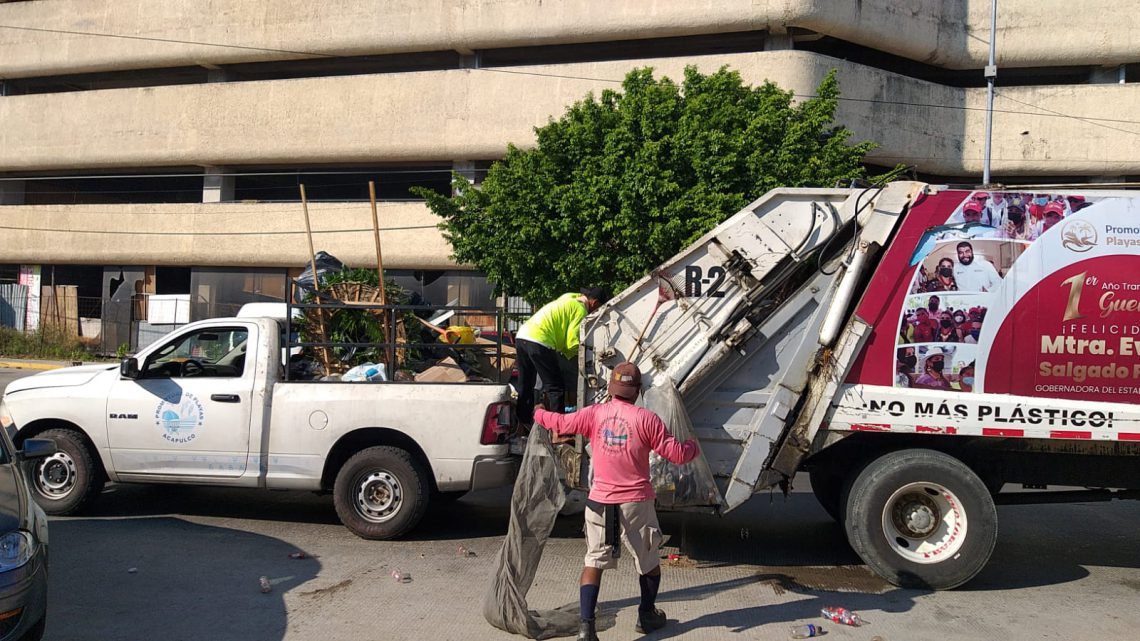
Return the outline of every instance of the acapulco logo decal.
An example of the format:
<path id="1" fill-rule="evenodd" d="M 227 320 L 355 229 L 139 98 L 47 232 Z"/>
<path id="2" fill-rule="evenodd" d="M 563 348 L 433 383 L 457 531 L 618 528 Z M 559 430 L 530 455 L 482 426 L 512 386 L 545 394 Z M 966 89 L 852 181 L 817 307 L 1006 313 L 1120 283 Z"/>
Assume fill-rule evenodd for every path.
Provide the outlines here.
<path id="1" fill-rule="evenodd" d="M 184 392 L 163 399 L 157 406 L 154 413 L 155 425 L 163 430 L 162 438 L 176 444 L 186 444 L 195 440 L 204 421 L 204 408 L 198 398 L 192 394 Z"/>
<path id="2" fill-rule="evenodd" d="M 1074 252 L 1083 253 L 1089 251 L 1098 244 L 1098 234 L 1096 228 L 1089 222 L 1082 220 L 1073 220 L 1065 223 L 1062 228 L 1062 246 Z"/>

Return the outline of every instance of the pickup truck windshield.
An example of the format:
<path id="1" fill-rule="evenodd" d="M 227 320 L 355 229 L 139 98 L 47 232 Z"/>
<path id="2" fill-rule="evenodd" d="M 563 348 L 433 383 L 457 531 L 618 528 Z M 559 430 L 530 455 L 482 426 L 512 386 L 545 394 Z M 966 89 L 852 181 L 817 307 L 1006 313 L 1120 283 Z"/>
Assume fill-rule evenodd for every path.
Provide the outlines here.
<path id="1" fill-rule="evenodd" d="M 247 328 L 216 328 L 212 327 L 183 335 L 164 345 L 148 358 L 142 373 L 143 378 L 202 377 L 241 377 L 244 371 L 248 334 Z"/>

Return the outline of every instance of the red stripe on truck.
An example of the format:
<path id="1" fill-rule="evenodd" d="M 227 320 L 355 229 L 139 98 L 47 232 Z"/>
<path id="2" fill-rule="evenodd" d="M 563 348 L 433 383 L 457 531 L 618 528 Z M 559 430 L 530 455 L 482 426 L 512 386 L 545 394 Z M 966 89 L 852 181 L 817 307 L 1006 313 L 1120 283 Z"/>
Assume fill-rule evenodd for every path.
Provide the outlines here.
<path id="1" fill-rule="evenodd" d="M 1118 433 L 1118 440 L 1127 441 L 1140 441 L 1140 433 Z"/>
<path id="2" fill-rule="evenodd" d="M 878 432 L 887 431 L 891 431 L 892 426 L 888 424 L 851 424 L 851 431 L 874 431 Z"/>
<path id="3" fill-rule="evenodd" d="M 955 427 L 951 427 L 947 426 L 943 427 L 939 426 L 916 426 L 916 431 L 919 433 L 932 433 L 939 434 L 956 435 L 959 430 Z"/>
<path id="4" fill-rule="evenodd" d="M 985 436 L 1010 437 L 1024 437 L 1024 429 L 992 428 L 982 428 L 982 435 Z"/>
<path id="5" fill-rule="evenodd" d="M 1091 439 L 1093 434 L 1089 431 L 1074 431 L 1052 430 L 1050 433 L 1050 438 L 1067 439 Z"/>

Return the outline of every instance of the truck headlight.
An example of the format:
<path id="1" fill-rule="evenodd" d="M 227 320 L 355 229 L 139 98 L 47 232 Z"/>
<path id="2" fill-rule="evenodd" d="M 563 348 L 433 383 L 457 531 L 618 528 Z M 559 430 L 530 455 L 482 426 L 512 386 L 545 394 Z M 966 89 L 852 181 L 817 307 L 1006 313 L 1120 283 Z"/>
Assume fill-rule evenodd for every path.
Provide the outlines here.
<path id="1" fill-rule="evenodd" d="M 9 571 L 21 567 L 31 559 L 35 546 L 33 539 L 30 533 L 21 530 L 8 533 L 0 537 L 0 572 Z"/>

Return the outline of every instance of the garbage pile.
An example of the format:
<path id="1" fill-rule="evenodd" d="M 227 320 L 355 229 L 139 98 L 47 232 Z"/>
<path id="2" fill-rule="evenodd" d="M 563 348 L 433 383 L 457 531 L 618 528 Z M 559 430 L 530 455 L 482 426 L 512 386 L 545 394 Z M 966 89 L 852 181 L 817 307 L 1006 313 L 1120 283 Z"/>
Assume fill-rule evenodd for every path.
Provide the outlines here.
<path id="1" fill-rule="evenodd" d="M 337 380 L 350 382 L 405 381 L 428 382 L 508 382 L 514 369 L 515 351 L 513 345 L 482 337 L 479 327 L 453 322 L 455 310 L 436 314 L 424 307 L 431 304 L 414 292 L 408 292 L 391 280 L 379 287 L 377 270 L 349 269 L 334 256 L 322 251 L 315 254 L 313 261 L 294 282 L 302 296 L 301 317 L 294 321 L 301 342 L 316 344 L 290 356 L 289 380 Z M 468 315 L 467 320 L 496 322 L 492 314 Z M 381 308 L 381 304 L 403 306 L 394 310 Z M 490 334 L 499 339 L 500 333 L 493 330 Z"/>

